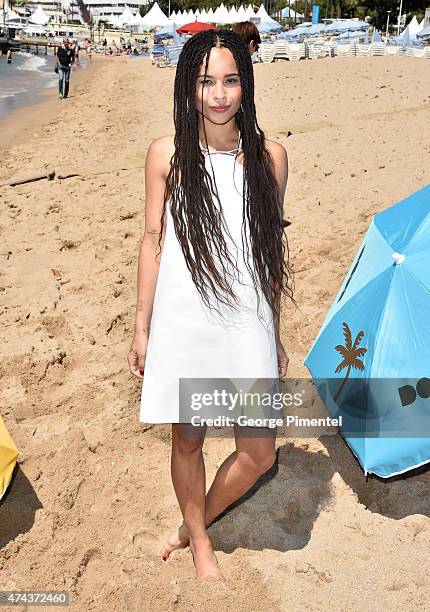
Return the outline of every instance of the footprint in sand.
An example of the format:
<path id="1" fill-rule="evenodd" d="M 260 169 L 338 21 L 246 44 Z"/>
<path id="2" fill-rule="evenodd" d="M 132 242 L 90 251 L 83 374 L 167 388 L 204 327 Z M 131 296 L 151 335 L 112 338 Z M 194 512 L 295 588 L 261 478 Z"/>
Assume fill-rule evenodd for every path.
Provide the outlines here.
<path id="1" fill-rule="evenodd" d="M 325 570 L 320 570 L 315 567 L 308 562 L 296 561 L 294 569 L 295 573 L 298 574 L 305 579 L 305 580 L 314 584 L 321 585 L 325 583 L 329 583 L 333 581 L 333 579 L 329 571 Z"/>
<path id="2" fill-rule="evenodd" d="M 146 531 L 138 532 L 132 536 L 132 541 L 133 545 L 142 548 L 146 549 L 151 548 L 156 544 L 157 540 L 153 535 Z"/>

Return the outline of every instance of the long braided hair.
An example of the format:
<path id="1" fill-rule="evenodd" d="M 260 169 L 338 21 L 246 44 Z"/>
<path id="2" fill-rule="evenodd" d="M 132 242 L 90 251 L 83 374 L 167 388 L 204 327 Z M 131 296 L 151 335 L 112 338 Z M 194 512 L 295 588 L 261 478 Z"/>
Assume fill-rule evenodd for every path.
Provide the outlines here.
<path id="1" fill-rule="evenodd" d="M 219 210 L 214 204 L 212 196 L 220 203 L 216 183 L 206 169 L 204 155 L 199 146 L 199 125 L 196 104 L 196 83 L 201 65 L 206 54 L 204 78 L 206 78 L 211 49 L 216 46 L 228 48 L 234 57 L 241 82 L 242 104 L 235 118 L 241 138 L 244 157 L 243 188 L 243 228 L 247 219 L 251 241 L 251 248 L 255 271 L 248 265 L 249 255 L 247 232 L 241 232 L 245 235 L 247 256 L 245 260 L 255 288 L 259 285 L 270 307 L 274 318 L 279 316 L 280 305 L 283 294 L 294 300 L 289 282 L 292 274 L 289 264 L 289 251 L 283 223 L 283 207 L 274 173 L 272 156 L 265 146 L 265 135 L 257 123 L 254 99 L 254 76 L 250 54 L 239 34 L 226 29 L 204 31 L 195 35 L 185 43 L 178 60 L 174 86 L 175 151 L 170 161 L 170 170 L 166 180 L 164 204 L 169 200 L 175 231 L 194 283 L 204 302 L 211 309 L 219 310 L 210 302 L 210 295 L 215 296 L 217 302 L 233 306 L 239 302 L 231 285 L 234 279 L 230 266 L 235 267 L 226 244 L 222 229 L 225 225 L 221 205 Z M 202 95 L 201 117 L 207 146 L 206 128 L 204 124 Z M 164 206 L 161 222 L 163 228 L 165 212 Z M 214 262 L 213 253 L 221 268 Z M 161 249 L 161 233 L 159 243 Z"/>

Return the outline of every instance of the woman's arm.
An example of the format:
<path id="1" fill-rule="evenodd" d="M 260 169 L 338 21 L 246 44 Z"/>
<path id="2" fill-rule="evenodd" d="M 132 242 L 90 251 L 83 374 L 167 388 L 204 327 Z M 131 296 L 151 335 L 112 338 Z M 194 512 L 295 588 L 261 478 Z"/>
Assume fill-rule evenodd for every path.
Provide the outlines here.
<path id="1" fill-rule="evenodd" d="M 166 175 L 166 138 L 161 138 L 152 142 L 148 149 L 145 165 L 145 231 L 140 245 L 137 278 L 137 298 L 135 320 L 135 334 L 141 334 L 148 335 L 149 331 L 156 285 L 158 276 L 160 257 L 160 249 L 158 245 L 161 229 L 161 220 L 164 204 L 164 195 Z M 164 228 L 161 245 L 163 249 L 165 234 L 165 226 Z"/>
<path id="2" fill-rule="evenodd" d="M 156 286 L 158 277 L 160 258 L 164 243 L 166 222 L 164 225 L 161 243 L 161 252 L 158 244 L 161 230 L 161 218 L 164 206 L 164 198 L 165 182 L 167 175 L 166 168 L 170 167 L 166 160 L 166 148 L 167 138 L 161 138 L 152 142 L 148 149 L 145 166 L 145 191 L 146 195 L 145 208 L 145 229 L 139 251 L 137 278 L 137 298 L 135 318 L 135 332 L 131 347 L 127 357 L 129 365 L 130 372 L 139 379 L 143 379 L 149 332 Z"/>
<path id="3" fill-rule="evenodd" d="M 282 211 L 284 200 L 288 177 L 288 159 L 287 152 L 283 145 L 274 141 L 270 141 L 270 149 L 274 162 L 275 176 L 278 186 L 281 209 Z M 272 294 L 279 313 L 280 309 L 281 292 L 278 290 L 275 295 L 275 289 L 272 282 Z M 277 343 L 280 343 L 280 321 L 278 316 L 274 322 L 276 339 Z"/>

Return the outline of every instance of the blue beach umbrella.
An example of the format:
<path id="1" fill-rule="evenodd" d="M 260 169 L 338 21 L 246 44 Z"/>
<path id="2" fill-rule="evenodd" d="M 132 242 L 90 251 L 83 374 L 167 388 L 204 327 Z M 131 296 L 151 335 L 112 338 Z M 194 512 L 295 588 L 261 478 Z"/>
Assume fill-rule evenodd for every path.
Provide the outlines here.
<path id="1" fill-rule="evenodd" d="M 282 30 L 282 25 L 274 21 L 269 21 L 271 22 L 263 22 L 257 25 L 259 32 L 263 33 L 267 33 Z"/>
<path id="2" fill-rule="evenodd" d="M 154 33 L 154 38 L 173 38 L 173 28 L 170 26 L 160 28 L 157 32 Z"/>
<path id="3" fill-rule="evenodd" d="M 409 25 L 402 33 L 402 34 L 395 38 L 395 42 L 404 46 L 404 47 L 410 44 L 410 36 Z"/>
<path id="4" fill-rule="evenodd" d="M 279 38 L 287 39 L 292 38 L 298 38 L 298 37 L 306 35 L 307 32 L 309 28 L 307 27 L 299 27 L 294 29 L 283 32 L 279 35 Z"/>
<path id="5" fill-rule="evenodd" d="M 323 29 L 324 28 L 323 24 L 319 23 L 311 25 L 307 29 L 307 35 L 312 36 L 319 34 Z"/>
<path id="6" fill-rule="evenodd" d="M 374 28 L 372 33 L 371 42 L 374 43 L 379 43 L 383 40 L 382 39 L 380 32 L 375 28 Z"/>
<path id="7" fill-rule="evenodd" d="M 155 32 L 154 37 L 154 38 L 158 38 L 165 39 L 171 38 L 173 39 L 177 28 L 176 24 L 172 23 L 171 23 L 166 26 L 161 27 Z"/>
<path id="8" fill-rule="evenodd" d="M 430 26 L 428 26 L 416 34 L 418 38 L 429 38 L 430 36 Z"/>
<path id="9" fill-rule="evenodd" d="M 366 30 L 369 26 L 368 22 L 358 21 L 352 20 L 336 21 L 323 27 L 322 32 L 326 33 L 339 32 L 351 31 L 362 30 Z"/>
<path id="10" fill-rule="evenodd" d="M 320 396 L 332 417 L 343 416 L 340 431 L 365 472 L 387 478 L 430 462 L 430 189 L 429 185 L 375 216 L 305 361 Z"/>
<path id="11" fill-rule="evenodd" d="M 343 40 L 347 39 L 347 40 L 351 39 L 364 38 L 366 33 L 359 31 L 352 32 L 350 31 L 346 31 L 336 36 L 337 41 L 338 40 Z"/>

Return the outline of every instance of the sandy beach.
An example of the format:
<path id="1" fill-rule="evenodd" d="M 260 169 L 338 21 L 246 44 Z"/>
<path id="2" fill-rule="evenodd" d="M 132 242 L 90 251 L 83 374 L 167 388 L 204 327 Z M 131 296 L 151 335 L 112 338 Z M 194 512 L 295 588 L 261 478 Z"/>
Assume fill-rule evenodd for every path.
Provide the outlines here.
<path id="1" fill-rule="evenodd" d="M 57 178 L 0 189 L 1 269 L 1 414 L 21 453 L 13 482 L 0 508 L 0 568 L 3 589 L 53 589 L 70 591 L 71 610 L 132 611 L 160 610 L 253 611 L 343 610 L 418 610 L 428 608 L 430 525 L 430 468 L 387 481 L 369 476 L 367 483 L 358 463 L 339 435 L 308 439 L 278 439 L 279 461 L 236 506 L 209 529 L 226 583 L 200 583 L 194 579 L 191 552 L 179 551 L 163 564 L 157 553 L 163 538 L 181 522 L 170 477 L 170 425 L 146 425 L 138 421 L 141 383 L 129 373 L 126 356 L 133 334 L 138 247 L 144 227 L 144 165 L 147 148 L 154 138 L 173 133 L 172 94 L 175 69 L 155 69 L 148 58 L 98 58 L 71 82 L 70 99 L 59 101 L 51 90 L 42 103 L 19 111 L 0 122 L 0 182 L 54 169 Z M 288 150 L 290 173 L 285 202 L 291 256 L 295 272 L 295 297 L 301 310 L 284 309 L 281 335 L 290 358 L 289 376 L 308 376 L 304 360 L 374 214 L 430 183 L 430 87 L 428 60 L 408 57 L 353 57 L 255 65 L 257 118 L 267 137 L 281 142 Z M 221 462 L 233 448 L 233 440 L 208 438 L 204 447 L 208 485 Z"/>

